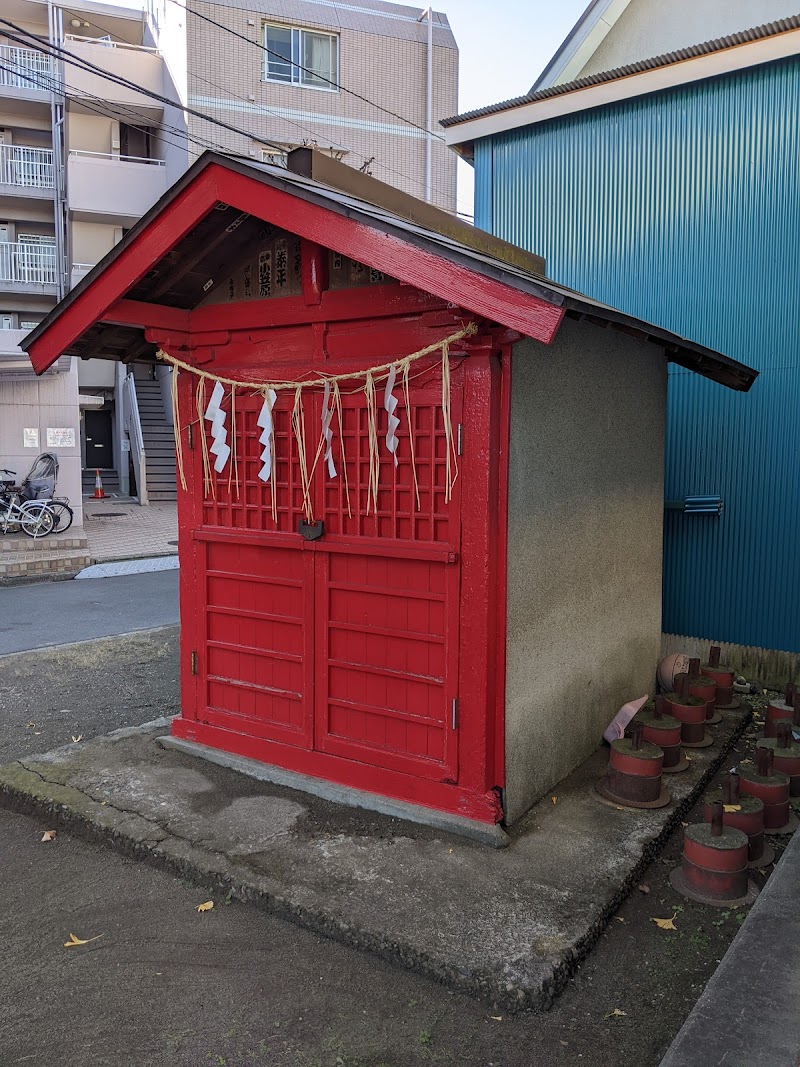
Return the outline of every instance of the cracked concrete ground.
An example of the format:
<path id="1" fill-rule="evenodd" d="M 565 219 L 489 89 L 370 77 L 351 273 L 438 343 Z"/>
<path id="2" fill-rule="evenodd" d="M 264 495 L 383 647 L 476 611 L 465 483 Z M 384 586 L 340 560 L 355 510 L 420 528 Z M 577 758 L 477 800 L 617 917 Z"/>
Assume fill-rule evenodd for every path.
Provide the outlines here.
<path id="1" fill-rule="evenodd" d="M 605 757 L 601 751 L 560 786 L 556 804 L 547 796 L 514 832 L 511 846 L 503 852 L 395 819 L 337 805 L 252 778 L 157 745 L 164 723 L 23 758 L 0 768 L 0 793 L 6 805 L 41 814 L 89 837 L 113 841 L 117 847 L 238 898 L 252 900 L 307 927 L 431 975 L 453 987 L 513 1006 L 540 1007 L 549 1003 L 603 931 L 607 921 L 720 760 L 725 747 L 743 725 L 743 712 L 727 713 L 717 732 L 719 745 L 693 753 L 692 770 L 669 780 L 676 804 L 656 812 L 635 812 L 602 805 L 593 796 L 593 783 L 602 773 Z"/>

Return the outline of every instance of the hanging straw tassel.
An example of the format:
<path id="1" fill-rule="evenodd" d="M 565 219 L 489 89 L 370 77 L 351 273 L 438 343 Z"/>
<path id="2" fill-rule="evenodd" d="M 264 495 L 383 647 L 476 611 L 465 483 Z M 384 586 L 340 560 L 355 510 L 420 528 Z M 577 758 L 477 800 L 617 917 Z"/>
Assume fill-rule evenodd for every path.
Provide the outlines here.
<path id="1" fill-rule="evenodd" d="M 231 446 L 232 452 L 231 461 L 229 467 L 228 490 L 230 498 L 232 479 L 235 479 L 237 502 L 240 497 L 238 469 L 238 461 L 236 431 L 236 386 L 231 386 Z"/>
<path id="2" fill-rule="evenodd" d="M 378 445 L 376 396 L 373 374 L 367 371 L 364 389 L 366 400 L 368 427 L 369 460 L 368 475 L 367 504 L 366 511 L 369 515 L 371 499 L 377 515 L 378 505 L 378 492 L 380 473 L 380 459 Z"/>
<path id="3" fill-rule="evenodd" d="M 178 390 L 178 382 L 179 368 L 173 367 L 171 373 L 171 380 L 170 384 L 173 419 L 173 425 L 176 453 L 176 461 L 180 485 L 183 491 L 187 492 L 187 484 L 185 474 L 181 432 Z M 159 350 L 158 357 L 160 358 L 162 354 Z"/>
<path id="4" fill-rule="evenodd" d="M 332 383 L 332 397 L 336 412 L 339 428 L 339 432 L 341 463 L 347 508 L 348 514 L 348 518 L 352 518 L 347 469 L 347 464 L 345 450 L 345 441 L 340 390 L 338 381 L 334 379 Z"/>
<path id="5" fill-rule="evenodd" d="M 402 361 L 403 388 L 406 412 L 406 419 L 408 427 L 411 464 L 415 496 L 416 510 L 420 511 L 420 498 L 415 456 L 414 429 L 413 417 L 410 400 L 409 385 L 409 370 L 411 362 L 408 358 Z"/>
<path id="6" fill-rule="evenodd" d="M 313 521 L 313 509 L 310 497 L 309 477 L 305 441 L 305 435 L 304 416 L 302 400 L 302 386 L 298 385 L 295 391 L 295 400 L 292 415 L 292 427 L 297 445 L 297 450 L 303 496 L 304 513 L 308 522 Z"/>
<path id="7" fill-rule="evenodd" d="M 204 496 L 208 497 L 211 493 L 216 500 L 216 492 L 215 483 L 211 473 L 211 466 L 205 429 L 204 421 L 205 407 L 205 378 L 200 378 L 196 392 L 196 405 L 198 417 L 198 430 L 201 440 L 201 447 L 203 466 Z"/>
<path id="8" fill-rule="evenodd" d="M 451 414 L 449 346 L 446 340 L 442 345 L 442 409 L 446 447 L 446 453 L 445 474 L 446 478 L 445 495 L 445 502 L 449 503 L 452 498 L 452 491 L 458 476 L 458 467 L 457 452 L 454 439 Z"/>

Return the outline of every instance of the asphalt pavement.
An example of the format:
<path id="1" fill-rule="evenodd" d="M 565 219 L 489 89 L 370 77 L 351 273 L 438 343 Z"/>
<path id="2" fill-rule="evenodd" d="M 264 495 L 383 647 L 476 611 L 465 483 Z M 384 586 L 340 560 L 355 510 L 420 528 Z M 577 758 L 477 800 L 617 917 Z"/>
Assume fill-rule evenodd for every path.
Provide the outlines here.
<path id="1" fill-rule="evenodd" d="M 178 570 L 74 581 L 50 582 L 0 588 L 0 655 L 21 651 L 178 624 Z"/>

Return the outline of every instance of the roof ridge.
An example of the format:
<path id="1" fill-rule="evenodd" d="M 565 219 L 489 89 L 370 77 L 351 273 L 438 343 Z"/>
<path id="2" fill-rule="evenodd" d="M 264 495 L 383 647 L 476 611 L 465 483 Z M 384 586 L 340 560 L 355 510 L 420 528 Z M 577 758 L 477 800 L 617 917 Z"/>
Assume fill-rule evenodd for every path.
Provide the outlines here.
<path id="1" fill-rule="evenodd" d="M 440 120 L 440 125 L 446 128 L 477 118 L 568 93 L 681 62 L 800 29 L 800 14 L 791 16 L 683 48 L 550 87 L 529 92 L 524 95 Z"/>

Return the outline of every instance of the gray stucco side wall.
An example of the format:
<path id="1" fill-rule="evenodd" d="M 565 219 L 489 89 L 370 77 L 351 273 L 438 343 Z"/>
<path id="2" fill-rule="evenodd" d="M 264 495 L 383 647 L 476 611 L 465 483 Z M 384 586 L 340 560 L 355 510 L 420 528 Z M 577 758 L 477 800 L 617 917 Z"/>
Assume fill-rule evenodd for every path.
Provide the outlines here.
<path id="1" fill-rule="evenodd" d="M 515 346 L 512 358 L 511 425 L 509 488 L 506 714 L 506 814 L 512 823 L 596 748 L 607 725 L 623 702 L 652 691 L 661 638 L 661 585 L 664 443 L 666 408 L 666 361 L 660 348 L 614 331 L 567 319 L 551 347 L 528 340 Z"/>

